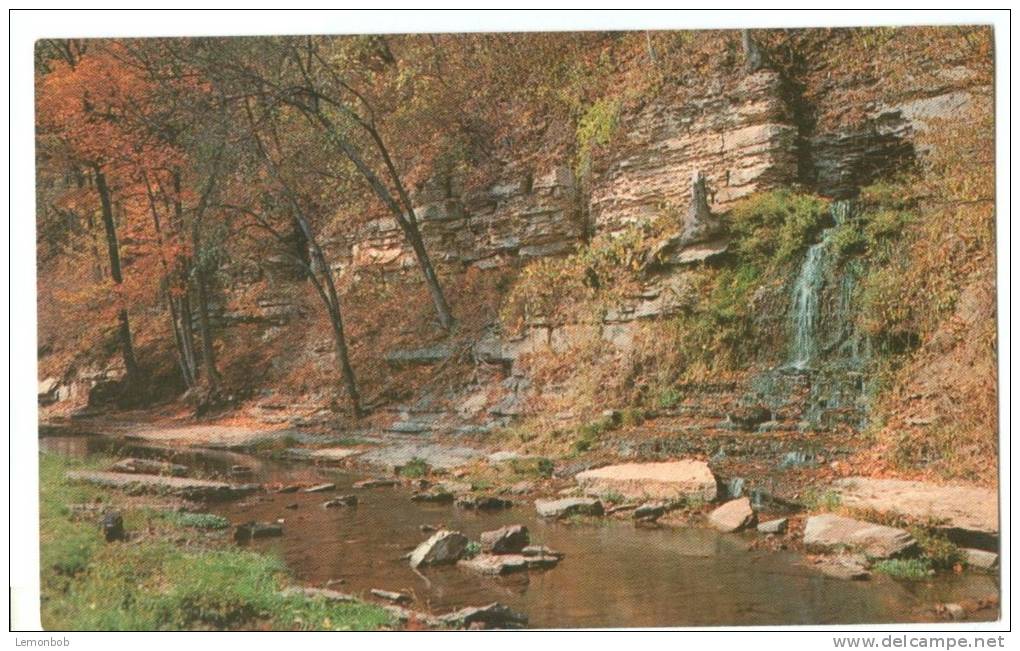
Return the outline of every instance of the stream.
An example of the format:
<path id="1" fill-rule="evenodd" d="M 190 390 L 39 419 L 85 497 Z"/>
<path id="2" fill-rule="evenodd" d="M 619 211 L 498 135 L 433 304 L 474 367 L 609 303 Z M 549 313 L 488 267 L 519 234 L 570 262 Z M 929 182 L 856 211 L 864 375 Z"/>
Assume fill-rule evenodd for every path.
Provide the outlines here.
<path id="1" fill-rule="evenodd" d="M 40 438 L 41 448 L 77 457 L 98 454 L 170 459 L 191 466 L 206 476 L 227 477 L 231 464 L 250 466 L 252 474 L 236 481 L 269 484 L 336 482 L 336 493 L 263 493 L 244 501 L 209 505 L 208 511 L 227 517 L 234 524 L 252 520 L 268 522 L 284 519 L 284 537 L 252 542 L 253 549 L 281 555 L 299 582 L 320 587 L 331 581 L 333 589 L 365 596 L 371 588 L 407 592 L 416 598 L 412 608 L 440 614 L 460 607 L 497 601 L 528 615 L 531 627 L 554 628 L 844 624 L 921 621 L 932 618 L 931 608 L 938 603 L 984 598 L 999 593 L 995 577 L 975 573 L 943 574 L 923 582 L 899 582 L 878 574 L 862 582 L 829 579 L 804 564 L 804 556 L 792 552 L 748 551 L 755 534 L 725 535 L 703 528 L 648 528 L 609 518 L 583 523 L 551 522 L 538 518 L 530 502 L 502 512 L 478 513 L 447 505 L 413 504 L 408 487 L 352 489 L 351 484 L 370 475 L 300 462 L 277 461 L 239 453 L 192 449 L 175 450 L 148 447 L 96 436 Z M 530 530 L 532 541 L 566 554 L 555 568 L 495 578 L 482 577 L 455 567 L 429 568 L 416 573 L 401 557 L 430 535 L 421 531 L 423 523 L 457 530 L 476 540 L 481 532 L 509 524 L 523 524 Z M 326 509 L 321 506 L 330 496 L 350 492 L 358 494 L 358 507 Z"/>

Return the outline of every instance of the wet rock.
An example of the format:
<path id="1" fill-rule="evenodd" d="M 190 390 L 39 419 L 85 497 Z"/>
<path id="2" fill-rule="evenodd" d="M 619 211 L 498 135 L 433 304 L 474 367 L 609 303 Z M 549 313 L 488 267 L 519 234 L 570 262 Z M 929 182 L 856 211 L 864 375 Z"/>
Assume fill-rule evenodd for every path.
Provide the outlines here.
<path id="1" fill-rule="evenodd" d="M 480 554 L 472 558 L 458 561 L 457 566 L 470 571 L 489 576 L 502 576 L 515 572 L 527 570 L 529 566 L 529 559 L 521 555 L 514 554 L 500 555 Z"/>
<path id="2" fill-rule="evenodd" d="M 156 475 L 142 475 L 96 471 L 71 471 L 66 475 L 69 480 L 84 482 L 106 487 L 121 489 L 133 493 L 168 493 L 191 500 L 203 500 L 212 501 L 234 499 L 252 494 L 260 489 L 256 485 L 233 485 L 221 482 Z"/>
<path id="3" fill-rule="evenodd" d="M 888 558 L 905 554 L 916 548 L 916 542 L 909 533 L 901 529 L 875 524 L 831 514 L 811 516 L 806 522 L 803 541 L 806 548 L 813 551 L 837 551 L 843 549 L 859 550 L 872 558 Z"/>
<path id="4" fill-rule="evenodd" d="M 251 467 L 236 464 L 231 466 L 231 474 L 236 475 L 247 475 L 252 474 L 253 471 Z"/>
<path id="5" fill-rule="evenodd" d="M 523 628 L 528 622 L 527 616 L 512 610 L 508 607 L 496 602 L 480 607 L 467 607 L 440 617 L 440 621 L 449 626 L 462 628 L 473 627 L 479 627 L 489 629 L 512 629 Z"/>
<path id="6" fill-rule="evenodd" d="M 529 544 L 530 540 L 528 529 L 522 525 L 510 525 L 491 531 L 483 532 L 480 537 L 481 546 L 484 551 L 494 554 L 511 554 L 518 553 Z"/>
<path id="7" fill-rule="evenodd" d="M 786 532 L 788 527 L 788 518 L 779 518 L 760 523 L 758 524 L 757 529 L 758 532 L 764 534 L 782 534 Z"/>
<path id="8" fill-rule="evenodd" d="M 638 508 L 639 504 L 635 503 L 625 503 L 623 504 L 617 504 L 607 508 L 605 512 L 607 516 L 608 515 L 613 515 L 624 512 L 628 511 L 632 511 Z"/>
<path id="9" fill-rule="evenodd" d="M 461 508 L 485 511 L 491 511 L 507 509 L 513 507 L 514 503 L 510 500 L 505 499 L 493 496 L 476 496 L 466 495 L 457 499 L 456 505 Z"/>
<path id="10" fill-rule="evenodd" d="M 645 503 L 639 506 L 634 510 L 633 517 L 635 520 L 648 521 L 655 521 L 664 515 L 667 510 L 667 504 L 660 502 L 653 502 L 649 503 Z"/>
<path id="11" fill-rule="evenodd" d="M 123 516 L 118 512 L 114 511 L 105 514 L 102 518 L 100 525 L 102 531 L 105 539 L 108 542 L 120 541 L 125 539 L 125 532 L 123 524 Z"/>
<path id="12" fill-rule="evenodd" d="M 690 459 L 656 463 L 634 463 L 608 466 L 579 473 L 575 479 L 588 495 L 616 493 L 630 499 L 675 499 L 696 497 L 709 501 L 716 499 L 717 482 L 706 462 Z"/>
<path id="13" fill-rule="evenodd" d="M 408 603 L 413 600 L 409 595 L 402 593 L 372 588 L 369 592 L 374 596 L 397 604 Z"/>
<path id="14" fill-rule="evenodd" d="M 997 569 L 999 564 L 999 556 L 997 553 L 971 548 L 962 548 L 961 550 L 968 566 L 973 568 L 990 571 Z"/>
<path id="15" fill-rule="evenodd" d="M 293 504 L 289 504 L 284 507 L 286 509 L 294 510 L 299 508 L 299 504 L 297 503 L 291 503 Z"/>
<path id="16" fill-rule="evenodd" d="M 387 487 L 392 487 L 398 485 L 398 481 L 394 479 L 382 478 L 370 478 L 353 483 L 353 488 L 364 489 Z"/>
<path id="17" fill-rule="evenodd" d="M 737 532 L 755 525 L 757 517 L 751 506 L 749 499 L 745 497 L 728 502 L 717 508 L 709 515 L 709 523 L 718 530 L 725 533 Z"/>
<path id="18" fill-rule="evenodd" d="M 536 557 L 552 557 L 558 559 L 562 559 L 565 555 L 561 552 L 555 551 L 543 545 L 530 545 L 525 547 L 520 551 L 521 555 L 529 558 Z"/>
<path id="19" fill-rule="evenodd" d="M 302 492 L 309 493 L 326 492 L 331 491 L 336 489 L 335 483 L 324 483 L 316 485 L 303 489 Z"/>
<path id="20" fill-rule="evenodd" d="M 604 514 L 604 507 L 599 499 L 575 497 L 552 500 L 535 500 L 535 506 L 539 516 L 550 518 L 561 518 L 576 515 L 585 515 L 598 516 Z"/>
<path id="21" fill-rule="evenodd" d="M 275 492 L 283 494 L 292 493 L 298 492 L 302 487 L 298 485 L 286 485 L 288 486 L 282 486 Z"/>
<path id="22" fill-rule="evenodd" d="M 358 497 L 355 495 L 342 495 L 331 499 L 322 504 L 324 508 L 335 508 L 357 506 L 358 502 Z"/>
<path id="23" fill-rule="evenodd" d="M 428 491 L 422 491 L 414 493 L 411 497 L 411 501 L 423 503 L 431 503 L 446 504 L 454 502 L 454 495 L 444 490 L 430 490 Z"/>
<path id="24" fill-rule="evenodd" d="M 145 474 L 166 475 L 182 477 L 188 474 L 189 470 L 187 466 L 163 461 L 133 458 L 126 458 L 117 462 L 110 467 L 111 471 L 115 472 L 135 474 Z"/>
<path id="25" fill-rule="evenodd" d="M 429 533 L 437 531 L 440 528 L 436 526 L 428 524 L 423 524 L 418 528 L 424 533 Z"/>
<path id="26" fill-rule="evenodd" d="M 256 539 L 271 537 L 278 537 L 283 535 L 283 526 L 279 523 L 259 523 L 253 521 L 239 525 L 235 528 L 234 537 L 235 541 L 241 543 Z"/>
<path id="27" fill-rule="evenodd" d="M 461 532 L 443 530 L 436 533 L 427 540 L 419 545 L 411 554 L 409 561 L 412 568 L 437 565 L 452 564 L 458 561 L 464 553 L 469 541 Z"/>
<path id="28" fill-rule="evenodd" d="M 866 559 L 855 556 L 837 556 L 828 558 L 817 559 L 814 566 L 818 570 L 829 577 L 844 580 L 865 580 L 871 577 L 868 570 Z"/>

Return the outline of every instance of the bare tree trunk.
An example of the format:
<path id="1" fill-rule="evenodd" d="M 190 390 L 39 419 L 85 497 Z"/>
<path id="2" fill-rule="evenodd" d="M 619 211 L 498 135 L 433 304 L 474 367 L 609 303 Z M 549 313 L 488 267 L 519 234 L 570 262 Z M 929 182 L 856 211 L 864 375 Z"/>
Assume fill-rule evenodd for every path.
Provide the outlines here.
<path id="1" fill-rule="evenodd" d="M 168 308 L 178 363 L 186 388 L 191 389 L 196 385 L 196 377 L 193 362 L 186 353 L 185 342 L 181 329 L 181 325 L 177 308 L 177 300 L 172 293 L 173 273 L 167 260 L 163 248 L 165 243 L 159 212 L 156 206 L 156 198 L 146 174 L 145 180 L 146 190 L 158 245 L 160 249 L 160 261 L 163 271 L 162 289 Z"/>
<path id="2" fill-rule="evenodd" d="M 202 380 L 213 392 L 218 391 L 220 378 L 216 366 L 215 355 L 208 313 L 208 291 L 205 264 L 202 258 L 202 242 L 201 223 L 205 205 L 200 205 L 192 222 L 191 233 L 194 277 L 198 304 L 198 320 L 202 357 L 203 375 Z M 173 177 L 175 195 L 179 201 L 181 182 L 179 171 L 175 171 Z"/>
<path id="3" fill-rule="evenodd" d="M 338 295 L 332 276 L 332 271 L 326 259 L 306 220 L 298 214 L 295 218 L 309 244 L 324 281 L 325 294 L 324 298 L 331 322 L 338 366 L 341 374 L 356 417 L 361 417 L 363 413 L 360 396 L 348 350 Z"/>
<path id="4" fill-rule="evenodd" d="M 329 118 L 320 111 L 314 111 L 313 115 L 367 181 L 375 194 L 380 198 L 394 216 L 412 249 L 424 278 L 442 327 L 448 330 L 452 328 L 455 321 L 423 241 L 411 200 L 398 175 L 386 148 L 375 130 L 366 125 L 366 128 L 372 136 L 388 170 L 389 175 L 400 197 L 400 202 L 396 199 L 378 176 L 367 164 L 351 143 L 337 132 Z"/>
<path id="5" fill-rule="evenodd" d="M 106 182 L 105 176 L 99 166 L 95 165 L 93 169 L 95 177 L 97 191 L 100 198 L 102 217 L 105 229 L 110 266 L 111 277 L 117 286 L 121 286 L 123 281 L 116 228 L 114 221 L 110 192 Z M 118 335 L 127 377 L 132 381 L 140 376 L 133 347 L 127 308 L 122 304 L 118 312 Z"/>

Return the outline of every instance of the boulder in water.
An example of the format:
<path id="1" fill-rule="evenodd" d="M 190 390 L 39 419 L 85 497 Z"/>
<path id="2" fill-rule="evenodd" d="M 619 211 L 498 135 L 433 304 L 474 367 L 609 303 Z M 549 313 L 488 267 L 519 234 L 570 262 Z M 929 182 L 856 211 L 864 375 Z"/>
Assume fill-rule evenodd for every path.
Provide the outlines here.
<path id="1" fill-rule="evenodd" d="M 469 541 L 464 535 L 456 531 L 443 530 L 436 533 L 427 540 L 419 545 L 411 554 L 409 561 L 412 568 L 436 565 L 452 564 L 459 560 L 464 553 Z"/>
<path id="2" fill-rule="evenodd" d="M 506 554 L 519 553 L 530 541 L 528 529 L 522 525 L 509 525 L 496 530 L 483 532 L 480 537 L 482 549 L 493 554 Z"/>

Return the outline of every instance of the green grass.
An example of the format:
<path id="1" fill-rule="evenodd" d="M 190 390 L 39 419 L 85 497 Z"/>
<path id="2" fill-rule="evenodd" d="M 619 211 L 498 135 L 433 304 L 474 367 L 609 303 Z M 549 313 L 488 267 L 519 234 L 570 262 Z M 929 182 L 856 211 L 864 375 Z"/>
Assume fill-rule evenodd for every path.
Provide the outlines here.
<path id="1" fill-rule="evenodd" d="M 79 464 L 59 455 L 40 454 L 42 574 L 42 621 L 48 630 L 218 630 L 253 629 L 280 630 L 372 630 L 394 625 L 391 614 L 371 604 L 330 602 L 317 598 L 281 594 L 289 579 L 285 564 L 277 557 L 232 548 L 185 550 L 164 541 L 144 540 L 131 544 L 103 542 L 94 518 L 76 518 L 66 504 L 91 503 L 105 496 L 99 489 L 68 484 L 63 478 L 65 471 Z M 219 522 L 210 514 L 168 514 L 167 520 L 184 527 L 207 527 Z M 145 509 L 125 512 L 126 521 L 137 520 Z"/>
<path id="2" fill-rule="evenodd" d="M 421 478 L 426 476 L 429 471 L 429 467 L 426 461 L 420 458 L 415 457 L 399 468 L 398 474 L 403 477 L 408 478 Z"/>
<path id="3" fill-rule="evenodd" d="M 230 524 L 229 520 L 221 516 L 207 513 L 199 513 L 168 511 L 160 515 L 169 522 L 177 526 L 194 528 L 215 530 L 228 528 Z"/>
<path id="4" fill-rule="evenodd" d="M 930 577 L 930 572 L 933 568 L 928 558 L 923 558 L 900 559 L 892 559 L 879 561 L 873 565 L 872 569 L 876 572 L 884 574 L 896 579 L 907 580 L 922 580 Z"/>

